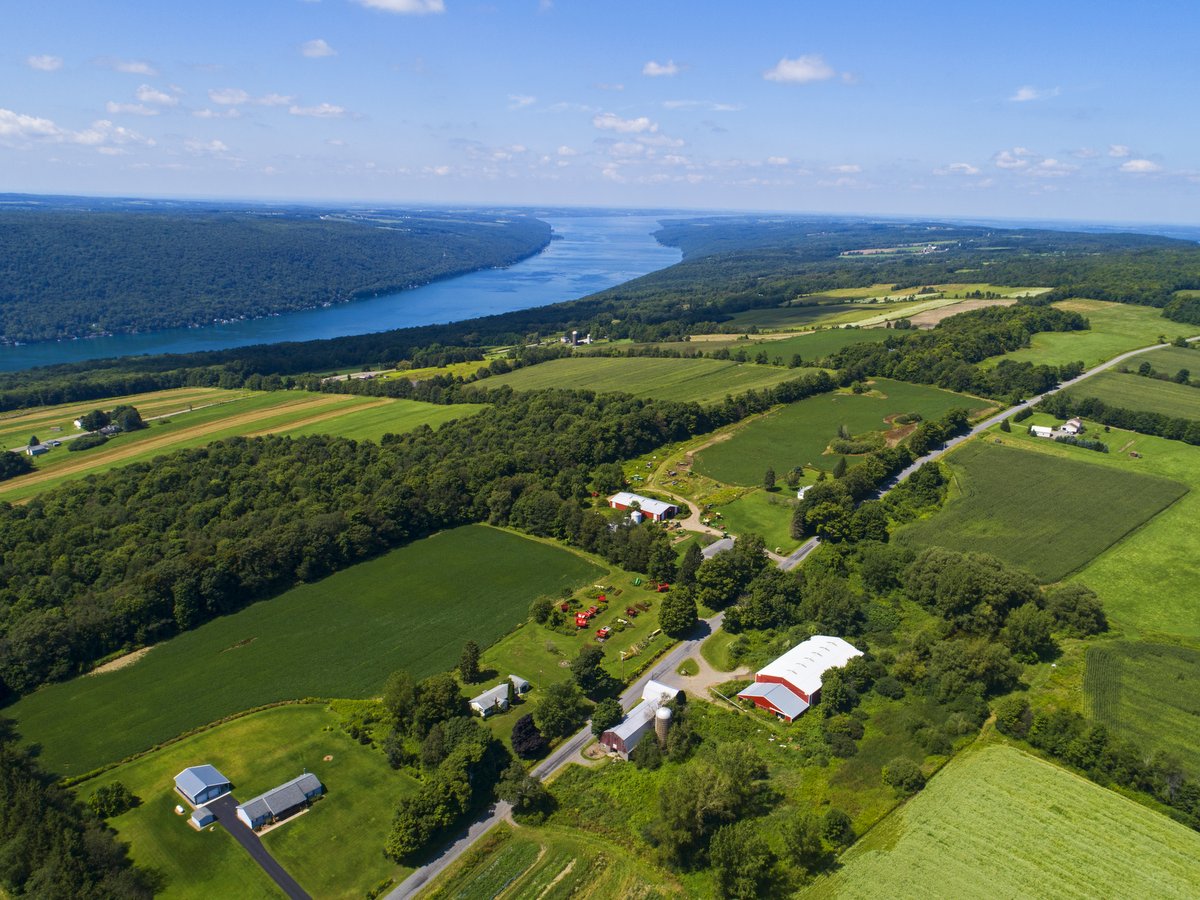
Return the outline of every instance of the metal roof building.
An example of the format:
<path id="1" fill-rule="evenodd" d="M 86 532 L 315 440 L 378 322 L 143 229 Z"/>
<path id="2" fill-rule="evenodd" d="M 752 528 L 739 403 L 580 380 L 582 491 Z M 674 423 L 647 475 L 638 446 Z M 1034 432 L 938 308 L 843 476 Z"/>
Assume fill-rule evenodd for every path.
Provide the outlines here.
<path id="1" fill-rule="evenodd" d="M 231 782 L 212 765 L 205 764 L 187 768 L 174 777 L 175 789 L 194 806 L 200 806 L 230 791 L 232 787 Z"/>
<path id="2" fill-rule="evenodd" d="M 641 702 L 631 709 L 622 722 L 602 734 L 599 741 L 603 746 L 627 759 L 629 754 L 647 733 L 653 730 L 655 715 L 658 709 L 676 698 L 681 691 L 650 679 L 644 687 Z"/>
<path id="3" fill-rule="evenodd" d="M 252 829 L 256 829 L 286 817 L 296 812 L 310 800 L 324 793 L 324 788 L 319 779 L 312 773 L 305 773 L 237 807 L 236 812 L 239 819 Z"/>
<path id="4" fill-rule="evenodd" d="M 493 713 L 506 711 L 509 706 L 509 683 L 506 682 L 486 691 L 469 701 L 470 708 L 485 718 Z"/>
<path id="5" fill-rule="evenodd" d="M 821 689 L 823 674 L 830 669 L 844 667 L 851 659 L 864 655 L 842 638 L 818 635 L 800 643 L 756 673 L 755 683 L 739 693 L 739 697 L 747 699 L 790 722 L 803 712 L 814 702 Z"/>
<path id="6" fill-rule="evenodd" d="M 623 491 L 615 494 L 608 499 L 608 505 L 614 509 L 625 510 L 630 508 L 636 503 L 643 514 L 656 521 L 670 517 L 678 511 L 678 506 L 628 492 Z"/>

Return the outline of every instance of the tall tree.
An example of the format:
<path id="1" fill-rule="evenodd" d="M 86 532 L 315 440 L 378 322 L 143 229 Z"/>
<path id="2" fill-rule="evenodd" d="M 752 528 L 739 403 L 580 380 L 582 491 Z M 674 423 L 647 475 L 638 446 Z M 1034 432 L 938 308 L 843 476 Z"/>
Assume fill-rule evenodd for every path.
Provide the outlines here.
<path id="1" fill-rule="evenodd" d="M 478 682 L 481 677 L 479 665 L 481 652 L 477 643 L 473 640 L 468 640 L 463 648 L 458 665 L 458 671 L 464 682 L 471 684 Z"/>

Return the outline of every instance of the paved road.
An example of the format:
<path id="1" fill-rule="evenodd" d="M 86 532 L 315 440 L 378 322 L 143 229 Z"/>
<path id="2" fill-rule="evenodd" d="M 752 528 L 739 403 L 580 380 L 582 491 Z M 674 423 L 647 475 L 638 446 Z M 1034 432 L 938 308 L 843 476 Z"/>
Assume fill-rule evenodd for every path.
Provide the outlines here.
<path id="1" fill-rule="evenodd" d="M 236 816 L 237 801 L 231 793 L 207 804 L 217 820 L 249 854 L 254 861 L 259 865 L 292 900 L 310 900 L 312 899 L 270 854 L 263 845 L 258 835 Z"/>

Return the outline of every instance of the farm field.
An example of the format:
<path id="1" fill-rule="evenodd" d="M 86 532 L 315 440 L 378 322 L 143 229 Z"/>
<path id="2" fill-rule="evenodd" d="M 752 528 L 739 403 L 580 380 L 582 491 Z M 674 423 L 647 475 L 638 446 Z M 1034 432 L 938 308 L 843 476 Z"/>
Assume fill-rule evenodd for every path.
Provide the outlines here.
<path id="1" fill-rule="evenodd" d="M 764 489 L 759 489 L 746 494 L 731 503 L 719 507 L 718 511 L 723 515 L 722 525 L 731 533 L 738 536 L 753 533 L 763 536 L 768 549 L 788 553 L 800 543 L 792 538 L 790 532 L 792 512 L 795 504 L 795 492 L 782 485 L 782 472 L 779 477 L 781 485 L 777 492 L 769 493 Z"/>
<path id="2" fill-rule="evenodd" d="M 976 440 L 966 443 L 945 458 L 954 474 L 951 498 L 943 509 L 898 531 L 897 538 L 913 547 L 933 545 L 958 550 L 990 553 L 1035 575 L 1043 583 L 1055 582 L 1075 572 L 1184 495 L 1189 487 L 1178 482 L 1096 465 L 1083 458 L 1102 455 L 1075 447 L 1069 459 Z"/>
<path id="3" fill-rule="evenodd" d="M 932 884 L 940 895 L 959 897 L 1129 897 L 1184 898 L 1193 896 L 1200 879 L 1200 835 L 1158 813 L 1017 749 L 995 745 L 960 755 L 935 776 L 921 793 L 871 831 L 843 857 L 841 870 L 814 883 L 802 896 L 814 898 L 865 898 L 878 896 L 881 884 L 889 897 L 928 898 Z"/>
<path id="4" fill-rule="evenodd" d="M 1089 717 L 1148 752 L 1162 750 L 1176 757 L 1193 777 L 1200 776 L 1200 650 L 1169 644 L 1118 641 L 1094 644 L 1087 649 L 1083 684 Z"/>
<path id="5" fill-rule="evenodd" d="M 683 889 L 666 873 L 650 866 L 621 847 L 601 838 L 554 826 L 522 827 L 517 832 L 505 824 L 494 829 L 436 880 L 422 896 L 430 900 L 489 900 L 502 894 L 507 897 L 552 900 L 575 898 L 655 897 L 681 895 Z"/>
<path id="6" fill-rule="evenodd" d="M 1067 391 L 1069 395 L 1081 398 L 1097 398 L 1112 407 L 1120 407 L 1180 418 L 1200 420 L 1200 388 L 1109 370 L 1094 376 Z"/>
<path id="7" fill-rule="evenodd" d="M 915 412 L 928 419 L 938 418 L 953 408 L 969 408 L 973 413 L 990 406 L 988 401 L 939 389 L 880 378 L 875 380 L 870 393 L 859 395 L 841 391 L 808 398 L 791 404 L 754 421 L 735 431 L 730 439 L 713 444 L 696 455 L 695 470 L 723 482 L 749 486 L 761 484 L 766 468 L 773 467 L 780 478 L 793 466 L 809 466 L 829 471 L 835 466 L 838 456 L 825 452 L 830 442 L 838 437 L 838 427 L 845 424 L 851 433 L 882 432 L 889 428 L 886 417 Z M 847 456 L 847 464 L 854 465 L 856 458 Z"/>
<path id="8" fill-rule="evenodd" d="M 1049 332 L 1033 334 L 1030 346 L 984 361 L 983 367 L 993 366 L 1002 360 L 1057 365 L 1080 361 L 1090 368 L 1123 352 L 1158 343 L 1160 336 L 1172 337 L 1182 332 L 1192 333 L 1196 328 L 1167 320 L 1154 308 L 1085 299 L 1059 301 L 1052 306 L 1078 312 L 1089 318 L 1090 330 L 1074 332 Z"/>
<path id="9" fill-rule="evenodd" d="M 709 359 L 570 357 L 533 366 L 486 380 L 487 387 L 509 386 L 515 390 L 535 390 L 549 388 L 585 389 L 600 392 L 626 392 L 638 397 L 687 402 L 713 402 L 750 389 L 767 387 L 799 377 L 804 370 Z"/>
<path id="10" fill-rule="evenodd" d="M 337 716 L 320 704 L 285 705 L 245 716 L 194 735 L 118 767 L 80 785 L 77 793 L 84 799 L 105 785 L 120 781 L 144 802 L 112 820 L 122 840 L 130 842 L 134 861 L 160 871 L 167 879 L 164 897 L 283 896 L 276 887 L 224 829 L 214 826 L 197 833 L 173 809 L 181 801 L 173 788 L 173 777 L 188 765 L 211 763 L 233 781 L 235 798 L 243 802 L 306 771 L 317 774 L 328 792 L 311 810 L 262 836 L 265 847 L 312 896 L 357 898 L 388 877 L 402 878 L 408 871 L 387 860 L 381 852 L 398 799 L 417 789 L 413 777 L 391 769 L 381 751 L 361 745 L 340 728 Z"/>
<path id="11" fill-rule="evenodd" d="M 4 710 L 27 740 L 44 744 L 43 766 L 62 775 L 77 775 L 123 758 L 218 718 L 274 701 L 307 697 L 366 697 L 379 690 L 390 672 L 403 667 L 419 678 L 453 667 L 468 638 L 486 647 L 526 619 L 531 600 L 597 580 L 604 570 L 570 552 L 479 524 L 443 532 L 217 620 L 158 645 L 133 665 L 48 686 Z"/>
<path id="12" fill-rule="evenodd" d="M 756 309 L 743 311 L 722 322 L 722 326 L 734 331 L 754 325 L 760 328 L 775 329 L 799 329 L 825 324 L 840 316 L 869 315 L 872 309 L 861 303 L 831 301 L 825 303 Z"/>
<path id="13" fill-rule="evenodd" d="M 798 354 L 806 364 L 812 364 L 847 346 L 869 342 L 881 342 L 891 334 L 885 329 L 841 328 L 827 328 L 807 334 L 762 344 L 758 349 L 765 349 L 772 357 L 780 355 L 786 363 L 793 355 Z"/>
<path id="14" fill-rule="evenodd" d="M 151 423 L 148 428 L 117 436 L 101 446 L 86 451 L 68 452 L 69 441 L 36 460 L 34 472 L 0 483 L 0 499 L 17 502 L 70 480 L 131 463 L 145 461 L 173 450 L 199 446 L 228 437 L 272 433 L 294 434 L 331 433 L 357 439 L 375 438 L 387 431 L 402 432 L 426 423 L 435 427 L 452 418 L 479 411 L 480 405 L 446 406 L 415 401 L 296 391 L 258 392 L 209 392 L 199 395 L 189 389 L 124 398 L 143 411 L 142 397 L 153 398 L 144 415 L 157 408 L 167 410 L 167 417 Z M 117 402 L 103 399 L 87 406 L 88 411 L 102 405 L 110 410 Z M 22 445 L 28 440 L 27 422 L 15 433 Z M 55 434 L 47 431 L 36 436 L 49 441 Z M 69 433 L 79 433 L 68 421 Z M 68 408 L 79 415 L 78 404 Z"/>
<path id="15" fill-rule="evenodd" d="M 1147 352 L 1129 360 L 1126 364 L 1131 370 L 1136 369 L 1142 361 L 1150 362 L 1154 370 L 1173 376 L 1181 369 L 1187 369 L 1193 373 L 1193 377 L 1200 376 L 1200 345 L 1194 343 L 1185 348 L 1172 346 Z"/>

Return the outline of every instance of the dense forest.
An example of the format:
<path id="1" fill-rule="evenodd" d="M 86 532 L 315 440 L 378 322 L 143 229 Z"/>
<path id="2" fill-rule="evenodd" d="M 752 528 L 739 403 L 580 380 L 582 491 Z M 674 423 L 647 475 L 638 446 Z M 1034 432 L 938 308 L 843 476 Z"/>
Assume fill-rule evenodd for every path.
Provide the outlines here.
<path id="1" fill-rule="evenodd" d="M 481 268 L 511 264 L 543 249 L 550 240 L 550 226 L 529 216 L 393 211 L 355 214 L 318 211 L 163 209 L 155 207 L 147 210 L 6 209 L 0 212 L 0 341 L 20 342 L 190 326 L 304 309 L 393 291 Z"/>

